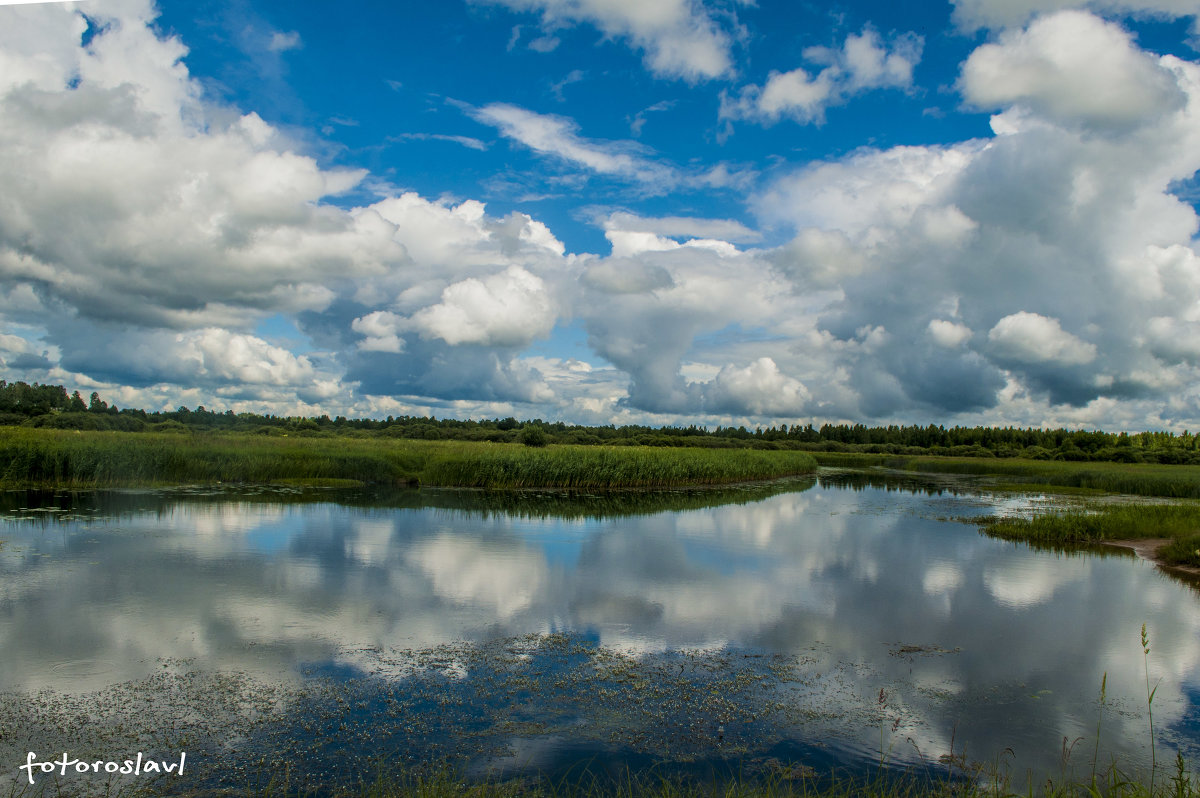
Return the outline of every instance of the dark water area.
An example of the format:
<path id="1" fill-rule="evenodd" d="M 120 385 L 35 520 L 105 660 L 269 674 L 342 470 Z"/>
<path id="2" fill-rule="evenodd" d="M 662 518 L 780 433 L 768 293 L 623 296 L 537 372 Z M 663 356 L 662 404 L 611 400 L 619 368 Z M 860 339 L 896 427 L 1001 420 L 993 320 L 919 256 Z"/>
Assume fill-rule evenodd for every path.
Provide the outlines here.
<path id="1" fill-rule="evenodd" d="M 1145 562 L 1118 552 L 1053 552 L 986 538 L 964 518 L 1040 510 L 1068 499 L 988 491 L 980 480 L 822 470 L 820 477 L 715 490 L 497 493 L 438 490 L 322 490 L 235 486 L 150 492 L 0 493 L 0 793 L 28 782 L 30 752 L 42 763 L 63 755 L 104 766 L 141 753 L 165 762 L 187 757 L 185 776 L 34 772 L 35 780 L 57 778 L 69 793 L 102 792 L 108 783 L 148 785 L 163 793 L 264 783 L 281 776 L 311 787 L 354 784 L 382 770 L 447 765 L 476 778 L 558 777 L 583 770 L 779 777 L 890 767 L 943 771 L 976 763 L 1024 779 L 1092 770 L 1098 720 L 1100 770 L 1115 759 L 1131 774 L 1150 767 L 1145 667 L 1153 688 L 1157 760 L 1200 759 L 1200 594 Z M 1139 641 L 1143 622 L 1152 642 L 1148 658 Z"/>

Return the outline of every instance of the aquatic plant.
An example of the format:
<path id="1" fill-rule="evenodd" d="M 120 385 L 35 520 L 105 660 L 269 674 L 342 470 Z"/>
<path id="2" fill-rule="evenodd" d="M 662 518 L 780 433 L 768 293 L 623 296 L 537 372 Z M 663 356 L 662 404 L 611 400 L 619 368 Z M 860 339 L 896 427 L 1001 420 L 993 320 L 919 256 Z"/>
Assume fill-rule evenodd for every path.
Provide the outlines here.
<path id="1" fill-rule="evenodd" d="M 1175 539 L 1158 551 L 1158 558 L 1169 564 L 1200 566 L 1200 504 L 1188 502 L 1167 504 L 1126 503 L 1116 504 L 1093 503 L 1065 512 L 1039 514 L 1029 518 L 992 518 L 980 519 L 985 534 L 1005 539 L 1052 545 L 1086 544 L 1114 540 L 1157 538 Z"/>
<path id="2" fill-rule="evenodd" d="M 827 452 L 813 451 L 819 465 L 855 468 L 882 468 L 912 472 L 956 474 L 1003 478 L 1012 488 L 1027 489 L 1031 486 L 1042 486 L 1171 498 L 1200 498 L 1200 466 L 1131 463 L 1048 461 L 1012 458 L 979 458 Z"/>
<path id="3" fill-rule="evenodd" d="M 1152 690 L 1150 687 L 1148 657 L 1150 650 L 1149 640 L 1146 623 L 1144 621 L 1141 627 L 1141 644 L 1143 649 L 1149 726 L 1150 743 L 1152 758 L 1150 782 L 1150 790 L 1153 792 L 1157 764 L 1153 718 L 1153 700 L 1157 691 L 1158 683 Z"/>

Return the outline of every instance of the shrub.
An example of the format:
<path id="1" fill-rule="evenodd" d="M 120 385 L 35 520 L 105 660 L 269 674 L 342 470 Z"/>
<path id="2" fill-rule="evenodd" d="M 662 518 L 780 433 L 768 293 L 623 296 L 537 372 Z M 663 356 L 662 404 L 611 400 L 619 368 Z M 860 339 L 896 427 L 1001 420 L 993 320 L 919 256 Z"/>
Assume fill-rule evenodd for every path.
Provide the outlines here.
<path id="1" fill-rule="evenodd" d="M 547 436 L 543 429 L 538 425 L 530 424 L 524 427 L 520 434 L 520 441 L 525 445 L 531 447 L 542 447 L 547 445 Z"/>

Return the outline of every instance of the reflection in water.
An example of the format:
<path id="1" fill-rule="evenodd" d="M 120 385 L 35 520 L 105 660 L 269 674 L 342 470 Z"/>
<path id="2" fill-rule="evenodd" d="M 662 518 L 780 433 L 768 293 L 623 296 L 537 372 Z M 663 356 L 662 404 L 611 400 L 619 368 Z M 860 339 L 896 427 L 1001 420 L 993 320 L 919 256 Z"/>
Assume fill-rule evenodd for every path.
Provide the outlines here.
<path id="1" fill-rule="evenodd" d="M 940 520 L 1015 506 L 971 490 L 969 483 L 824 474 L 814 480 L 713 491 L 634 492 L 594 496 L 544 491 L 518 495 L 444 491 L 248 491 L 34 495 L 8 492 L 0 503 L 0 728 L 23 730 L 0 740 L 1 785 L 24 752 L 112 748 L 114 731 L 168 749 L 184 735 L 191 763 L 236 778 L 236 763 L 265 753 L 359 774 L 370 756 L 460 756 L 473 766 L 550 768 L 574 758 L 615 757 L 625 762 L 801 760 L 812 765 L 876 762 L 882 730 L 897 763 L 935 761 L 951 751 L 986 760 L 1011 747 L 1017 772 L 1057 769 L 1062 740 L 1094 735 L 1101 675 L 1109 674 L 1102 751 L 1135 768 L 1149 759 L 1139 627 L 1148 622 L 1160 750 L 1180 747 L 1195 761 L 1200 741 L 1196 708 L 1200 682 L 1200 619 L 1194 594 L 1137 559 L 1047 552 L 980 537 L 972 526 Z"/>

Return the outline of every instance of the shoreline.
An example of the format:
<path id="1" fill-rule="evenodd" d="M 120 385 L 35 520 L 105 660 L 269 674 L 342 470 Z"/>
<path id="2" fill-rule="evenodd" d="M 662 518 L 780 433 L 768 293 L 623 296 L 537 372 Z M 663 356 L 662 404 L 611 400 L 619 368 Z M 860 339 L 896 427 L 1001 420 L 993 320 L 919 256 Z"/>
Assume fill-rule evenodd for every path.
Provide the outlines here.
<path id="1" fill-rule="evenodd" d="M 1161 547 L 1172 542 L 1172 538 L 1142 538 L 1138 539 L 1119 539 L 1100 541 L 1099 544 L 1131 551 L 1140 559 L 1152 563 L 1162 570 L 1173 574 L 1184 575 L 1196 580 L 1200 580 L 1200 567 L 1167 563 L 1162 559 L 1158 557 L 1158 552 Z"/>

